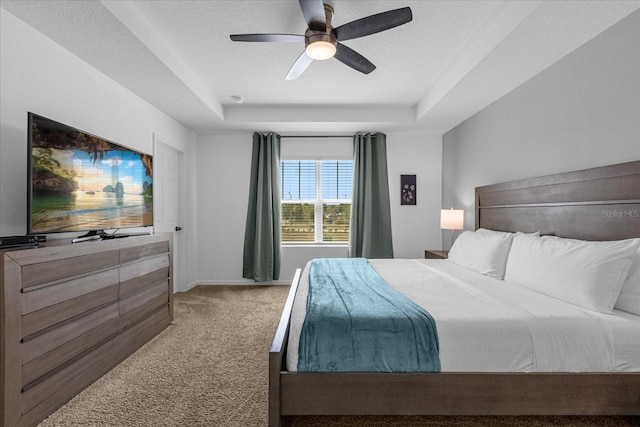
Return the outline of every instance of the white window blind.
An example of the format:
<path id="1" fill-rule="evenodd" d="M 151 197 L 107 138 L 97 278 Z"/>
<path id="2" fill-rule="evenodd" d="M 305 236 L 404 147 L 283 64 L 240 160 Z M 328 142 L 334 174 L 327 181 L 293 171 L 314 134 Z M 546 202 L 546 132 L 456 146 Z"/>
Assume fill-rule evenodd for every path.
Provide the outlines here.
<path id="1" fill-rule="evenodd" d="M 305 161 L 281 161 L 280 176 L 281 174 L 281 200 L 286 201 L 314 200 L 316 197 L 316 162 L 307 160 Z"/>
<path id="2" fill-rule="evenodd" d="M 282 243 L 333 243 L 337 242 L 346 243 L 349 239 L 349 231 L 352 185 L 353 160 L 281 160 L 282 239 Z"/>
<path id="3" fill-rule="evenodd" d="M 351 201 L 352 185 L 353 161 L 344 161 L 336 160 L 334 161 L 322 161 L 322 198 L 326 200 L 334 199 L 335 200 L 347 200 Z"/>

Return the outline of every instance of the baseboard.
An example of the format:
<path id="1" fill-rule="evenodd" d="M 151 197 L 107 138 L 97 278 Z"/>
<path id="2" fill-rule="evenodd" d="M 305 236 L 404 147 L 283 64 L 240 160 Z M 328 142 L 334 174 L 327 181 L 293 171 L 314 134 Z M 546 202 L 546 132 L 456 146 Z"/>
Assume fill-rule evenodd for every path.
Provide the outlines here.
<path id="1" fill-rule="evenodd" d="M 196 282 L 192 282 L 188 284 L 184 290 L 180 290 L 180 292 L 186 292 L 190 290 L 199 284 L 197 281 Z"/>
<path id="2" fill-rule="evenodd" d="M 252 280 L 242 279 L 238 280 L 200 280 L 190 283 L 187 290 L 191 289 L 196 286 L 201 285 L 205 286 L 234 285 L 244 285 L 242 286 L 251 285 L 289 285 L 292 283 L 289 281 L 285 281 L 277 280 L 279 281 L 256 282 Z"/>

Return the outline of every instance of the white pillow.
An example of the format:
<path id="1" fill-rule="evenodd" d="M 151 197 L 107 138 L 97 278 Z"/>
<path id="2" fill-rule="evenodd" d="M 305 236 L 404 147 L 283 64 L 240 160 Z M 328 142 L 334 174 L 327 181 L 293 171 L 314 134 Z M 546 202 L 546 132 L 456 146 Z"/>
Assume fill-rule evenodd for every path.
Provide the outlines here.
<path id="1" fill-rule="evenodd" d="M 499 233 L 503 234 L 509 232 L 505 232 L 499 231 L 483 228 L 479 228 L 475 231 L 477 232 L 484 233 Z M 527 234 L 533 236 L 540 236 L 540 232 L 538 231 L 530 233 L 520 232 L 522 231 L 517 231 L 516 234 Z"/>
<path id="2" fill-rule="evenodd" d="M 453 262 L 483 274 L 500 279 L 504 277 L 507 258 L 513 237 L 513 233 L 492 232 L 478 232 L 465 231 L 455 241 L 448 255 L 448 259 Z"/>
<path id="3" fill-rule="evenodd" d="M 627 278 L 623 285 L 619 296 L 614 308 L 634 314 L 640 315 L 640 243 L 633 258 L 632 264 L 627 276 Z M 637 240 L 640 242 L 640 239 L 634 239 Z"/>
<path id="4" fill-rule="evenodd" d="M 603 242 L 592 242 L 548 236 L 535 237 L 519 233 L 513 240 L 506 267 L 505 280 L 510 281 L 561 300 L 598 312 L 611 314 L 614 306 L 627 275 L 638 246 L 637 239 Z"/>

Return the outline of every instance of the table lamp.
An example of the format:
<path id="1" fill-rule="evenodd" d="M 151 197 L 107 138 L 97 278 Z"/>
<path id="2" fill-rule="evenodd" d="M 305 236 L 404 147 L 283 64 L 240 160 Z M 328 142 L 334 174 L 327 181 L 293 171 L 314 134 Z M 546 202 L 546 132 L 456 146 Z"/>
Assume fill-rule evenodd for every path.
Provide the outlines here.
<path id="1" fill-rule="evenodd" d="M 452 208 L 448 210 L 444 209 L 441 210 L 441 214 L 440 229 L 447 229 L 451 230 L 452 238 L 451 246 L 453 245 L 454 239 L 454 230 L 462 230 L 464 223 L 464 210 L 460 209 L 454 209 Z"/>

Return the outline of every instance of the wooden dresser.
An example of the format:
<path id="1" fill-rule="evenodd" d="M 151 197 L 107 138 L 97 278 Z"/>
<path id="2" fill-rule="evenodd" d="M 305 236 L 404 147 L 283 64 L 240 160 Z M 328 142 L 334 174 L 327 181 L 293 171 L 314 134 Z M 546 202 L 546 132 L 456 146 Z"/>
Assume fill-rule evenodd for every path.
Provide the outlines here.
<path id="1" fill-rule="evenodd" d="M 35 425 L 139 348 L 171 323 L 172 311 L 171 233 L 153 235 L 13 251 L 0 252 L 2 259 L 0 266 L 0 328 L 2 335 L 0 354 L 2 385 L 0 393 L 1 426 L 30 426 Z"/>

